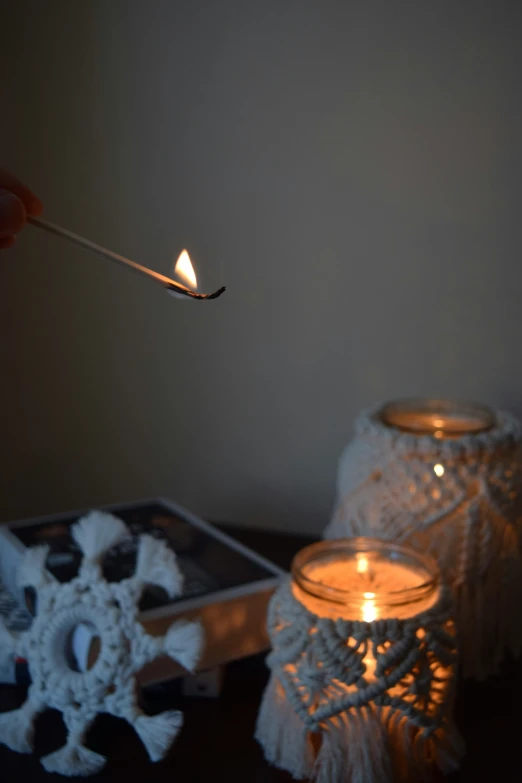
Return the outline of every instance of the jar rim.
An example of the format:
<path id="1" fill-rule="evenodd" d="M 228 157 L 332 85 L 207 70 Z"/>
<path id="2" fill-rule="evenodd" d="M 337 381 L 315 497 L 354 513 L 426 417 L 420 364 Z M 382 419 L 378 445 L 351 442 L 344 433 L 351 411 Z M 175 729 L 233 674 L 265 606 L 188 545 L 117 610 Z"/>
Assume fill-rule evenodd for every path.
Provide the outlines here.
<path id="1" fill-rule="evenodd" d="M 487 406 L 476 402 L 452 399 L 413 397 L 411 398 L 400 398 L 387 402 L 379 411 L 379 419 L 387 427 L 405 432 L 434 435 L 438 437 L 457 437 L 489 431 L 496 423 L 496 417 L 493 410 Z M 421 422 L 414 422 L 408 423 L 405 417 L 409 414 L 429 414 L 438 415 L 442 418 L 439 424 L 435 418 L 432 424 L 423 426 Z M 469 422 L 465 423 L 459 417 L 467 418 Z"/>
<path id="2" fill-rule="evenodd" d="M 416 602 L 425 599 L 437 589 L 440 583 L 440 571 L 435 559 L 410 547 L 371 537 L 356 537 L 319 541 L 301 549 L 293 559 L 291 567 L 292 578 L 297 585 L 308 594 L 331 602 L 349 605 L 360 603 L 363 591 L 328 586 L 306 575 L 303 571 L 308 564 L 344 554 L 355 557 L 359 554 L 371 552 L 387 553 L 390 561 L 410 565 L 425 573 L 425 577 L 416 585 L 393 591 L 377 591 L 372 593 L 372 600 L 376 606 L 397 606 Z"/>

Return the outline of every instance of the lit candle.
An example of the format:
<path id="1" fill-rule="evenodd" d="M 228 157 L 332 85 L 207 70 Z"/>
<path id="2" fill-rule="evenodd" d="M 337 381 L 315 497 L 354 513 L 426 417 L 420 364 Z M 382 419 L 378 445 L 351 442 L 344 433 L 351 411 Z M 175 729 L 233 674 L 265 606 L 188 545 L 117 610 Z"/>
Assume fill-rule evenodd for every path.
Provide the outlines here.
<path id="1" fill-rule="evenodd" d="M 420 434 L 430 434 L 437 438 L 454 437 L 485 431 L 491 428 L 494 423 L 494 417 L 488 408 L 472 403 L 453 402 L 448 400 L 408 399 L 391 402 L 382 409 L 382 420 L 388 425 L 404 431 Z"/>
<path id="2" fill-rule="evenodd" d="M 269 761 L 298 777 L 310 777 L 318 783 L 342 783 L 353 778 L 371 783 L 395 779 L 419 778 L 433 762 L 444 771 L 457 767 L 460 751 L 460 739 L 451 718 L 455 672 L 455 643 L 446 588 L 440 584 L 436 562 L 411 549 L 367 537 L 317 543 L 301 551 L 292 562 L 292 579 L 281 586 L 272 599 L 269 620 L 269 631 L 273 647 L 269 665 L 273 673 L 260 710 L 256 734 Z"/>
<path id="3" fill-rule="evenodd" d="M 309 610 L 321 616 L 358 619 L 370 622 L 386 615 L 391 606 L 396 606 L 392 616 L 402 619 L 406 619 L 430 608 L 439 596 L 435 578 L 422 563 L 390 559 L 379 549 L 365 549 L 375 545 L 371 539 L 354 539 L 362 551 L 352 551 L 356 544 L 351 544 L 349 549 L 335 552 L 335 556 L 315 559 L 296 567 L 293 589 L 296 596 Z M 414 601 L 406 600 L 416 588 L 421 592 Z"/>
<path id="4" fill-rule="evenodd" d="M 300 563 L 298 556 L 294 571 L 294 581 L 292 587 L 294 595 L 308 610 L 318 616 L 333 619 L 356 619 L 370 623 L 376 620 L 392 616 L 398 619 L 406 619 L 428 610 L 437 602 L 441 592 L 436 577 L 422 561 L 398 555 L 394 558 L 389 557 L 386 549 L 371 539 L 358 538 L 351 541 L 348 549 L 344 543 L 340 548 Z M 369 643 L 364 662 L 366 667 L 365 678 L 374 679 L 376 661 L 373 651 L 373 645 Z"/>

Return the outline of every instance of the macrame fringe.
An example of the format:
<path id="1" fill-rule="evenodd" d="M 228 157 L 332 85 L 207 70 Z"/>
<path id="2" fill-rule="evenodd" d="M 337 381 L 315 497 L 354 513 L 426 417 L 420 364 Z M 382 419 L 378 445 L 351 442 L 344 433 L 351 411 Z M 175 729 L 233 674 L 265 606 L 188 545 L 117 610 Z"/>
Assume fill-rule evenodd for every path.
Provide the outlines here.
<path id="1" fill-rule="evenodd" d="M 456 617 L 461 653 L 463 676 L 484 680 L 488 675 L 497 673 L 504 658 L 506 649 L 515 659 L 522 653 L 522 621 L 517 621 L 522 603 L 522 576 L 506 585 L 503 575 L 503 563 L 494 563 L 483 578 L 474 583 L 463 583 L 455 588 L 456 604 Z"/>
<path id="2" fill-rule="evenodd" d="M 308 778 L 317 783 L 384 783 L 393 779 L 415 783 L 432 778 L 434 765 L 445 774 L 457 769 L 464 752 L 464 744 L 454 724 L 449 724 L 430 734 L 425 734 L 402 713 L 389 707 L 380 708 L 370 705 L 346 711 L 326 721 L 318 735 L 310 733 L 292 707 L 274 674 L 271 678 L 264 695 L 258 718 L 255 737 L 263 748 L 267 760 L 274 765 L 287 771 L 296 779 Z M 314 750 L 314 739 L 319 750 Z"/>
<path id="3" fill-rule="evenodd" d="M 106 758 L 82 745 L 74 744 L 70 743 L 53 753 L 46 756 L 41 759 L 41 763 L 47 772 L 54 772 L 62 775 L 71 777 L 76 776 L 87 776 L 92 775 L 98 772 L 105 766 Z"/>
<path id="4" fill-rule="evenodd" d="M 0 619 L 0 666 L 3 666 L 11 662 L 14 656 L 16 640 L 12 633 L 6 628 L 2 619 Z"/>
<path id="5" fill-rule="evenodd" d="M 263 748 L 266 759 L 272 764 L 289 772 L 296 779 L 308 778 L 312 776 L 314 761 L 314 751 L 310 734 L 305 725 L 290 704 L 281 685 L 273 673 L 264 694 L 257 720 L 255 736 Z"/>
<path id="6" fill-rule="evenodd" d="M 466 749 L 464 741 L 459 732 L 455 724 L 451 721 L 443 728 L 436 731 L 427 741 L 429 744 L 424 753 L 431 754 L 435 764 L 441 771 L 445 775 L 457 770 L 464 755 Z"/>
<path id="7" fill-rule="evenodd" d="M 314 780 L 318 783 L 381 783 L 392 779 L 392 763 L 389 751 L 389 740 L 386 726 L 381 717 L 370 705 L 357 709 L 352 709 L 329 720 L 322 734 L 322 740 L 314 769 Z"/>
<path id="8" fill-rule="evenodd" d="M 167 632 L 165 639 L 165 652 L 172 658 L 176 660 L 185 668 L 189 671 L 194 672 L 201 653 L 204 639 L 204 633 L 201 624 L 197 621 L 180 620 L 172 625 Z"/>
<path id="9" fill-rule="evenodd" d="M 46 569 L 46 562 L 49 549 L 49 545 L 41 545 L 26 549 L 20 564 L 17 574 L 17 583 L 19 587 L 32 587 L 36 589 L 40 589 L 54 579 Z"/>
<path id="10" fill-rule="evenodd" d="M 179 711 L 172 710 L 164 712 L 154 716 L 140 715 L 134 723 L 134 727 L 145 747 L 152 762 L 156 762 L 162 759 L 169 749 L 172 742 L 179 732 L 183 724 L 183 714 Z"/>
<path id="11" fill-rule="evenodd" d="M 174 552 L 170 549 L 164 541 L 156 539 L 149 535 L 141 535 L 140 539 L 135 577 L 145 584 L 150 584 L 162 587 L 171 598 L 181 593 L 183 581 L 182 575 L 177 564 Z"/>
<path id="12" fill-rule="evenodd" d="M 106 512 L 92 511 L 76 523 L 72 528 L 71 532 L 74 539 L 82 551 L 87 560 L 97 561 L 101 555 L 121 540 L 129 536 L 127 528 L 121 520 Z"/>
<path id="13" fill-rule="evenodd" d="M 314 770 L 315 783 L 382 783 L 389 780 L 416 783 L 432 779 L 434 765 L 444 774 L 457 770 L 464 753 L 464 743 L 454 724 L 444 726 L 433 733 L 427 734 L 410 722 L 407 716 L 388 707 L 380 708 L 369 705 L 360 709 L 351 709 L 330 720 L 322 736 L 322 741 Z"/>
<path id="14" fill-rule="evenodd" d="M 383 708 L 381 712 L 383 724 L 387 726 L 387 742 L 394 779 L 415 783 L 423 781 L 427 783 L 433 779 L 433 767 L 438 768 L 442 774 L 447 774 L 458 769 L 465 751 L 464 743 L 454 723 L 448 721 L 442 727 L 430 732 L 411 723 L 406 715 L 396 711 L 390 711 L 390 708 Z"/>
<path id="15" fill-rule="evenodd" d="M 22 707 L 18 709 L 0 714 L 0 742 L 8 747 L 12 750 L 21 753 L 31 753 L 33 749 L 33 740 L 34 730 L 33 725 L 34 715 L 31 710 L 25 707 Z"/>

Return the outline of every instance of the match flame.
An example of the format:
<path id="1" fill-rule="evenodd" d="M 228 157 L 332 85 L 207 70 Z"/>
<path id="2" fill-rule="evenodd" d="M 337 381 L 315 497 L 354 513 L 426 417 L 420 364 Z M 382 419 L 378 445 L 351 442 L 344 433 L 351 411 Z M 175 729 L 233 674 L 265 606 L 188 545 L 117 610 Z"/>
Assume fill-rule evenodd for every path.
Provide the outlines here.
<path id="1" fill-rule="evenodd" d="M 174 268 L 174 274 L 180 282 L 192 290 L 197 291 L 197 278 L 187 250 L 183 249 L 178 258 Z"/>

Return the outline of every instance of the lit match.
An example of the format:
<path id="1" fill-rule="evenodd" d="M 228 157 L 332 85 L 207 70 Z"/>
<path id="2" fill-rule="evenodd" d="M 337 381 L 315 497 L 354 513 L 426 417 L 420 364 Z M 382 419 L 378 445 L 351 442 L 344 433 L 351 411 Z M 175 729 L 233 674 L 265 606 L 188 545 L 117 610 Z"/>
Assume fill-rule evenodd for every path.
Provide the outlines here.
<path id="1" fill-rule="evenodd" d="M 48 232 L 59 236 L 84 249 L 88 250 L 105 259 L 119 264 L 161 284 L 169 293 L 201 300 L 217 299 L 226 290 L 224 286 L 213 293 L 202 294 L 182 284 L 96 244 L 73 233 L 40 218 L 29 216 L 28 220 L 31 224 Z M 197 288 L 196 278 L 187 252 L 183 251 L 176 265 L 176 271 L 191 284 L 193 280 Z M 192 271 L 192 278 L 188 272 L 187 259 Z M 183 263 L 180 269 L 177 268 L 183 256 Z"/>

